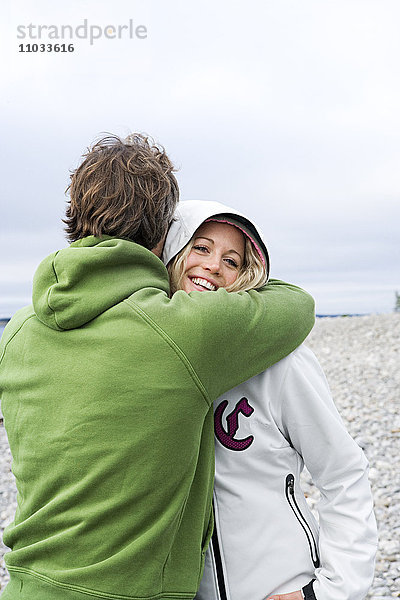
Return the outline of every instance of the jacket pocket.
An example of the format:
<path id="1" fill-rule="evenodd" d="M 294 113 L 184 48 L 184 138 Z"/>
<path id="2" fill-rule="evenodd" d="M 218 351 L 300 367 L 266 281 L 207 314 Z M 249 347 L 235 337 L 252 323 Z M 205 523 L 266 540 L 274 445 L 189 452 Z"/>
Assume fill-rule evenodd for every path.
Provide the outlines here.
<path id="1" fill-rule="evenodd" d="M 301 526 L 306 536 L 310 551 L 311 558 L 314 566 L 316 568 L 320 567 L 320 563 L 316 541 L 309 525 L 301 511 L 295 498 L 294 489 L 295 479 L 293 474 L 288 474 L 286 478 L 285 487 L 285 494 L 289 505 Z"/>

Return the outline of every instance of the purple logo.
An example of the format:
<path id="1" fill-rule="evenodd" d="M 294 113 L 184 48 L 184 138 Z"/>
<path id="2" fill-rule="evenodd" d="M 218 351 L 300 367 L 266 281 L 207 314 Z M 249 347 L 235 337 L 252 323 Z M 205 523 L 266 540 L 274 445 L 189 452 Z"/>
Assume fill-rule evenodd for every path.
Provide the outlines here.
<path id="1" fill-rule="evenodd" d="M 228 431 L 226 431 L 222 423 L 222 419 L 225 409 L 228 404 L 228 400 L 225 400 L 220 403 L 215 411 L 214 417 L 215 431 L 216 436 L 222 445 L 230 450 L 239 451 L 246 450 L 252 443 L 254 439 L 252 435 L 242 439 L 233 439 L 239 427 L 239 413 L 241 413 L 248 418 L 254 411 L 244 396 L 237 403 L 234 409 L 227 417 Z"/>

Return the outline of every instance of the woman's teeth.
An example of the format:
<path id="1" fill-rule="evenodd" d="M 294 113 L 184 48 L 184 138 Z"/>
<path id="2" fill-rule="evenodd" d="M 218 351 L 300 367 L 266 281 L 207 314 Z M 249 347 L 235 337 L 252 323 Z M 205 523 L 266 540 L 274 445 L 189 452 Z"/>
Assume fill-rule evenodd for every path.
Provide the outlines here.
<path id="1" fill-rule="evenodd" d="M 208 281 L 204 279 L 195 277 L 196 278 L 191 278 L 191 280 L 194 284 L 199 285 L 211 291 L 216 291 L 217 289 L 217 287 Z"/>

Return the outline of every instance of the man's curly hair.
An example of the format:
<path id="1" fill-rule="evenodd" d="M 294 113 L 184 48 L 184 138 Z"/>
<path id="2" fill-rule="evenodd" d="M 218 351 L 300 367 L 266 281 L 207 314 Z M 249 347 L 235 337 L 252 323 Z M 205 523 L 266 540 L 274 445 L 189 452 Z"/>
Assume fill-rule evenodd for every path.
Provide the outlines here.
<path id="1" fill-rule="evenodd" d="M 174 167 L 163 148 L 142 134 L 134 133 L 123 140 L 113 135 L 108 135 L 97 142 L 83 155 L 84 159 L 80 166 L 71 174 L 71 181 L 66 191 L 70 194 L 64 222 L 68 240 L 72 242 L 89 235 L 100 237 L 107 235 L 128 239 L 152 250 L 163 238 L 172 219 L 173 213 L 179 198 L 179 188 L 174 174 Z"/>

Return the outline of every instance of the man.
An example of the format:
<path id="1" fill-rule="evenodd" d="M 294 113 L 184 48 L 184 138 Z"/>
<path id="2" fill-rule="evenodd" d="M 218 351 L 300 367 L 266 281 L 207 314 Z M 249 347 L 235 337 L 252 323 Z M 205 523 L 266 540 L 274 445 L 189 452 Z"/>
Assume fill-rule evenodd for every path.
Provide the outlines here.
<path id="1" fill-rule="evenodd" d="M 45 258 L 34 276 L 32 305 L 17 312 L 2 335 L 0 350 L 0 393 L 18 491 L 18 506 L 14 522 L 5 530 L 4 541 L 12 549 L 5 559 L 11 577 L 1 600 L 81 600 L 85 598 L 181 600 L 195 597 L 212 528 L 211 500 L 214 468 L 212 403 L 220 394 L 275 363 L 301 343 L 313 325 L 313 300 L 299 288 L 278 282 L 259 291 L 232 295 L 221 289 L 211 294 L 178 292 L 170 299 L 168 274 L 158 255 L 179 196 L 172 165 L 164 151 L 142 136 L 133 135 L 123 141 L 113 136 L 101 140 L 89 151 L 71 179 L 70 198 L 65 220 L 70 246 Z"/>

